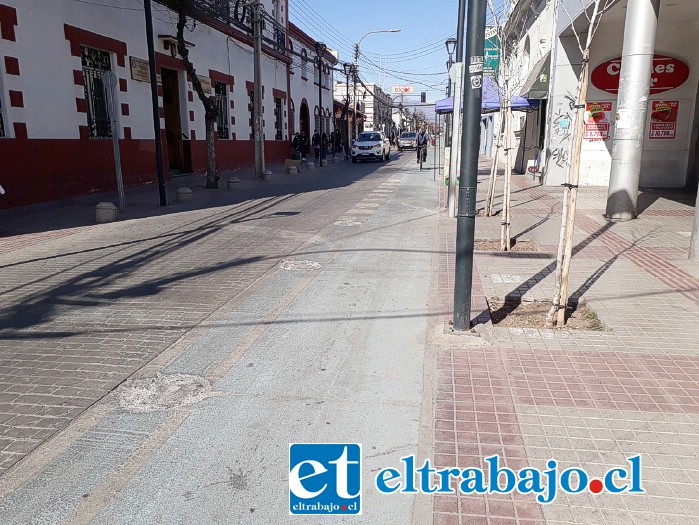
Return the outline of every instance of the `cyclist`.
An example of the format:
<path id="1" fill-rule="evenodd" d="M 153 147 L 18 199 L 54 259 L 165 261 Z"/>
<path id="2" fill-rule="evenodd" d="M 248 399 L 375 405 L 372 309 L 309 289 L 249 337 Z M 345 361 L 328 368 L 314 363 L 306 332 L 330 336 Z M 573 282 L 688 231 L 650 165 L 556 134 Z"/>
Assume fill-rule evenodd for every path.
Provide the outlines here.
<path id="1" fill-rule="evenodd" d="M 426 159 L 427 153 L 427 146 L 429 142 L 430 137 L 427 131 L 421 128 L 416 138 L 417 163 L 420 163 L 421 154 L 422 155 L 423 163 Z"/>

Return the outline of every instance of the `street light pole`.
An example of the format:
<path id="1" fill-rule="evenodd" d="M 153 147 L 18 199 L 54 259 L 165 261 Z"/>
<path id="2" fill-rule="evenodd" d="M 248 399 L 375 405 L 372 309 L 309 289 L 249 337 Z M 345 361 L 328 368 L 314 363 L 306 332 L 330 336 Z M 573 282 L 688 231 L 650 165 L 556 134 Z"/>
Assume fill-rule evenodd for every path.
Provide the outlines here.
<path id="1" fill-rule="evenodd" d="M 254 52 L 254 63 L 253 67 L 254 81 L 253 109 L 254 115 L 254 144 L 255 172 L 257 178 L 264 179 L 265 175 L 264 132 L 262 113 L 262 96 L 261 51 L 262 39 L 261 16 L 261 4 L 258 0 L 253 6 Z"/>
<path id="2" fill-rule="evenodd" d="M 449 58 L 447 64 L 447 73 L 454 64 L 453 57 L 457 41 L 453 38 L 449 38 L 445 43 Z M 450 129 L 451 119 L 448 113 L 445 117 L 445 147 L 451 147 L 451 142 Z M 450 78 L 448 78 L 447 94 L 447 98 L 451 97 L 452 93 L 451 88 L 452 83 Z M 454 103 L 452 107 L 457 107 Z"/>
<path id="3" fill-rule="evenodd" d="M 390 29 L 386 30 L 380 30 L 372 31 L 368 32 L 361 37 L 359 41 L 355 46 L 354 53 L 354 102 L 356 106 L 356 91 L 357 87 L 358 65 L 358 61 L 360 50 L 360 46 L 363 39 L 367 36 L 371 34 L 382 33 L 391 33 L 400 32 L 400 29 Z M 353 135 L 355 138 L 357 133 L 356 124 L 356 115 L 353 119 Z"/>
<path id="4" fill-rule="evenodd" d="M 465 331 L 470 329 L 470 320 L 475 232 L 477 179 L 480 135 L 480 117 L 481 113 L 486 15 L 486 0 L 469 0 L 468 7 L 467 51 L 463 61 L 469 64 L 468 80 L 464 81 L 463 108 L 463 132 L 461 140 L 460 184 L 457 223 L 454 304 L 454 313 L 453 326 L 455 331 Z"/>
<path id="5" fill-rule="evenodd" d="M 350 133 L 349 120 L 349 109 L 350 105 L 349 90 L 349 75 L 353 68 L 353 65 L 349 63 L 343 63 L 343 69 L 346 76 L 346 101 L 345 124 L 345 139 L 344 143 L 345 155 L 345 160 L 349 160 L 349 144 L 350 142 L 349 137 Z"/>
<path id="6" fill-rule="evenodd" d="M 322 42 L 317 42 L 316 47 L 318 71 L 318 79 L 319 101 L 318 111 L 319 119 L 319 140 L 321 149 L 320 156 L 318 160 L 319 167 L 323 166 L 323 162 L 322 139 L 324 126 L 323 125 L 323 118 L 322 95 L 322 56 L 327 46 Z"/>

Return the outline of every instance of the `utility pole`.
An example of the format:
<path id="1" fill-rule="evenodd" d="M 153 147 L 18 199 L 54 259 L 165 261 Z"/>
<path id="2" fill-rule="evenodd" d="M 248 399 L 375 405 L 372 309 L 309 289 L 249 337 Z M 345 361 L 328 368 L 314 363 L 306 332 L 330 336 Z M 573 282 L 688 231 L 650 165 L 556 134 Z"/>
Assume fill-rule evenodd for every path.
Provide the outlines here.
<path id="1" fill-rule="evenodd" d="M 262 83 L 261 64 L 262 44 L 261 11 L 262 5 L 258 0 L 253 6 L 253 25 L 254 47 L 254 87 L 253 104 L 254 118 L 255 172 L 257 178 L 264 179 L 265 175 L 264 136 L 264 131 L 262 109 Z"/>
<path id="2" fill-rule="evenodd" d="M 357 135 L 356 109 L 357 101 L 357 80 L 358 68 L 359 48 L 359 44 L 355 44 L 354 60 L 353 75 L 353 101 L 354 105 L 353 118 L 353 132 L 352 139 L 354 139 Z"/>
<path id="3" fill-rule="evenodd" d="M 456 218 L 457 198 L 457 172 L 459 168 L 460 148 L 462 132 L 462 117 L 464 114 L 461 107 L 463 95 L 464 81 L 464 64 L 458 60 L 450 70 L 450 80 L 452 76 L 455 82 L 455 86 L 452 119 L 452 125 L 450 143 L 449 175 L 448 196 L 448 218 Z M 467 0 L 460 0 L 464 2 Z"/>
<path id="4" fill-rule="evenodd" d="M 322 138 L 324 130 L 323 121 L 322 91 L 322 56 L 326 48 L 326 44 L 317 41 L 316 46 L 318 69 L 318 79 L 319 101 L 318 111 L 319 119 L 319 138 L 321 150 L 318 165 L 323 166 L 323 161 L 324 153 L 322 150 Z"/>
<path id="5" fill-rule="evenodd" d="M 112 126 L 112 138 L 116 177 L 118 195 L 119 199 L 119 212 L 123 213 L 125 210 L 125 199 L 119 142 L 120 127 L 119 120 L 119 114 L 116 101 L 116 88 L 118 84 L 118 80 L 116 76 L 112 71 L 107 71 L 102 78 L 108 115 Z"/>
<path id="6" fill-rule="evenodd" d="M 689 259 L 695 261 L 699 261 L 699 215 L 696 210 L 699 210 L 699 194 L 698 192 L 695 206 L 695 213 L 691 238 L 689 254 Z"/>
<path id="7" fill-rule="evenodd" d="M 456 217 L 457 198 L 457 173 L 459 154 L 459 144 L 461 144 L 462 128 L 461 120 L 463 115 L 461 105 L 463 95 L 465 71 L 464 64 L 464 30 L 467 0 L 459 0 L 457 27 L 456 58 L 456 62 L 450 71 L 450 80 L 452 76 L 451 71 L 454 71 L 455 90 L 452 117 L 452 134 L 450 156 L 450 163 L 448 197 L 448 215 L 450 219 Z M 480 107 L 477 112 L 480 116 Z"/>
<path id="8" fill-rule="evenodd" d="M 465 87 L 463 96 L 464 118 L 464 127 L 461 142 L 461 156 L 459 198 L 457 225 L 453 328 L 457 331 L 465 331 L 470 329 L 470 318 L 472 287 L 476 207 L 477 178 L 480 136 L 480 118 L 482 103 L 482 94 L 486 13 L 486 0 L 469 0 L 468 11 L 467 50 L 465 63 L 469 65 L 468 76 L 470 81 L 464 82 Z"/>
<path id="9" fill-rule="evenodd" d="M 165 190 L 165 186 L 162 145 L 157 84 L 157 76 L 155 62 L 155 54 L 153 40 L 153 31 L 151 5 L 151 0 L 144 0 L 144 4 L 146 28 L 146 36 L 148 53 L 150 84 L 151 92 L 153 121 L 156 156 L 157 173 L 159 192 L 160 206 L 167 206 L 167 198 Z"/>
<path id="10" fill-rule="evenodd" d="M 345 113 L 345 142 L 344 146 L 345 152 L 345 160 L 349 160 L 350 129 L 349 122 L 349 110 L 350 106 L 349 89 L 349 75 L 352 70 L 353 65 L 346 62 L 343 66 L 346 77 L 346 106 L 347 110 Z"/>

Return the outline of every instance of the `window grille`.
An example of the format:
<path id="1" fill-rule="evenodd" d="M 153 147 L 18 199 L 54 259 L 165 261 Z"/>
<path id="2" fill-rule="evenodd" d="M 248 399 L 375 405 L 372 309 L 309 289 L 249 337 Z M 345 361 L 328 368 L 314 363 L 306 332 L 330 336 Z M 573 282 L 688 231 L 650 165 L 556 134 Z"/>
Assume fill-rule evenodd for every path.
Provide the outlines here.
<path id="1" fill-rule="evenodd" d="M 104 87 L 103 78 L 104 73 L 111 70 L 111 58 L 108 52 L 87 47 L 81 45 L 81 58 L 84 80 L 84 90 L 87 107 L 87 119 L 89 130 L 89 137 L 94 138 L 112 138 L 111 124 L 108 115 Z"/>
<path id="2" fill-rule="evenodd" d="M 216 82 L 215 87 L 215 92 L 218 110 L 217 115 L 217 125 L 218 137 L 221 139 L 230 139 L 229 124 L 230 120 L 228 110 L 229 106 L 227 84 L 219 82 Z"/>
<path id="3" fill-rule="evenodd" d="M 275 98 L 275 128 L 276 132 L 275 137 L 276 140 L 283 140 L 283 119 L 282 98 Z"/>

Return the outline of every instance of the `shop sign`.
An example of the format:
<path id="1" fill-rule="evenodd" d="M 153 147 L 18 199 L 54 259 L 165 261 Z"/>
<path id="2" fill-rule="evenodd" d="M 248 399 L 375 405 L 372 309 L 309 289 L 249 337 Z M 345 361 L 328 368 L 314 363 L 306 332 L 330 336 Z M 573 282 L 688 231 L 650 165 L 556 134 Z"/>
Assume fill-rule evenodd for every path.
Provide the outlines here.
<path id="1" fill-rule="evenodd" d="M 586 107 L 586 116 L 584 126 L 583 137 L 585 140 L 598 141 L 604 141 L 610 139 L 610 120 L 612 112 L 612 102 L 587 102 Z"/>
<path id="2" fill-rule="evenodd" d="M 676 139 L 676 134 L 679 105 L 679 101 L 652 101 L 651 110 L 650 139 Z"/>
<path id="3" fill-rule="evenodd" d="M 650 94 L 657 94 L 674 89 L 684 84 L 689 77 L 689 66 L 679 59 L 662 55 L 654 55 Z M 591 83 L 599 89 L 616 95 L 619 89 L 621 66 L 621 57 L 601 64 L 594 69 L 591 76 Z"/>
<path id="4" fill-rule="evenodd" d="M 414 93 L 414 89 L 412 85 L 406 85 L 402 86 L 392 86 L 392 93 L 395 94 L 410 94 Z"/>

